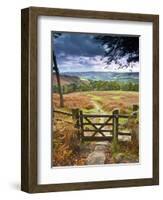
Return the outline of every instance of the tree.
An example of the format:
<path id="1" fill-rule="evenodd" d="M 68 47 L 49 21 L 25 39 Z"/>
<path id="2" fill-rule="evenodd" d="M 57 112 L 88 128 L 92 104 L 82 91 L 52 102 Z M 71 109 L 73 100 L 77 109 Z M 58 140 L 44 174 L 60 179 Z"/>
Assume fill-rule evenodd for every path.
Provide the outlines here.
<path id="1" fill-rule="evenodd" d="M 99 36 L 95 36 L 95 39 L 99 41 L 104 48 L 105 52 L 104 54 L 104 58 L 108 58 L 106 60 L 106 62 L 108 65 L 112 63 L 113 62 L 115 62 L 115 64 L 118 64 L 120 68 L 127 67 L 125 68 L 129 67 L 130 64 L 139 61 L 139 37 L 115 36 L 101 35 L 97 35 Z M 121 60 L 124 57 L 128 58 L 127 59 L 127 63 L 124 64 Z"/>
<path id="2" fill-rule="evenodd" d="M 56 75 L 57 82 L 58 86 L 58 89 L 60 97 L 60 107 L 64 107 L 64 104 L 62 91 L 60 79 L 60 75 L 56 60 L 56 58 L 53 50 L 53 70 L 55 71 Z"/>
<path id="3" fill-rule="evenodd" d="M 60 77 L 59 69 L 58 68 L 55 54 L 54 49 L 52 53 L 53 53 L 53 71 L 55 71 L 56 75 L 57 82 L 58 86 L 58 89 L 60 97 L 60 107 L 64 107 L 64 103 L 62 90 L 61 86 Z M 58 33 L 53 33 L 53 37 L 56 38 L 57 38 L 62 34 Z"/>

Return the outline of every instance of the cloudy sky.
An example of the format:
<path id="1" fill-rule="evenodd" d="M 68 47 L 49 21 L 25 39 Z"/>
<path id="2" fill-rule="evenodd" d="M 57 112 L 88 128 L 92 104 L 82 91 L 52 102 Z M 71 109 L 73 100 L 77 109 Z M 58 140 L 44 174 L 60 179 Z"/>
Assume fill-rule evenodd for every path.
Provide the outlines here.
<path id="1" fill-rule="evenodd" d="M 128 67 L 119 68 L 121 67 L 113 61 L 113 62 L 109 64 L 110 65 L 106 64 L 107 57 L 103 57 L 106 50 L 105 48 L 106 47 L 101 45 L 100 41 L 95 40 L 95 36 L 97 36 L 96 34 L 72 33 L 61 33 L 61 35 L 57 38 L 52 37 L 52 47 L 54 50 L 56 56 L 58 68 L 59 68 L 60 72 L 74 72 L 95 71 L 104 71 L 125 72 L 139 72 L 139 64 L 138 62 L 132 63 L 130 63 Z M 120 59 L 120 63 L 124 66 L 128 64 L 127 61 L 128 56 L 125 56 Z"/>

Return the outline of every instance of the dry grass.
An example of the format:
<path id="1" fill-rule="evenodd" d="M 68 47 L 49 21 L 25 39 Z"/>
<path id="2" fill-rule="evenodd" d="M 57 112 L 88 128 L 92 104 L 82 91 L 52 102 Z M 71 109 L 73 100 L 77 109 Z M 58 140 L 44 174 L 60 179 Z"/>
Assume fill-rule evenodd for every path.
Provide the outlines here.
<path id="1" fill-rule="evenodd" d="M 91 93 L 93 96 L 98 97 L 97 101 L 102 107 L 102 108 L 108 112 L 111 112 L 113 109 L 118 108 L 120 109 L 121 113 L 126 113 L 131 112 L 131 111 L 133 104 L 139 104 L 139 94 L 138 92 L 134 92 L 118 91 L 108 91 L 106 92 L 95 92 Z"/>
<path id="2" fill-rule="evenodd" d="M 55 120 L 53 126 L 53 166 L 67 166 L 80 165 L 84 165 L 85 163 L 85 159 L 83 159 L 80 155 L 80 142 L 77 136 L 78 133 L 76 128 L 74 128 L 74 124 L 72 120 L 67 118 L 71 118 L 70 117 L 66 117 L 61 114 L 56 114 L 55 116 Z"/>
<path id="3" fill-rule="evenodd" d="M 69 110 L 73 109 L 71 108 L 87 109 L 89 110 L 90 109 L 94 108 L 94 106 L 92 102 L 91 103 L 91 98 L 88 96 L 82 93 L 69 93 L 71 94 L 67 94 L 63 95 L 64 101 L 64 107 Z M 54 95 L 53 93 L 53 104 L 54 108 L 59 108 L 59 95 L 55 93 Z"/>
<path id="4" fill-rule="evenodd" d="M 101 105 L 102 109 L 108 112 L 111 112 L 113 109 L 118 108 L 121 110 L 121 113 L 127 113 L 131 112 L 131 111 L 133 104 L 135 104 L 139 105 L 139 94 L 138 92 L 118 91 L 94 91 L 92 92 L 82 92 L 72 93 L 64 95 L 64 107 L 69 110 L 71 110 L 73 108 L 77 108 L 81 109 L 90 110 L 94 108 L 94 104 L 93 104 L 92 100 L 95 101 Z M 54 95 L 53 93 L 53 104 L 54 108 L 59 108 L 59 95 L 55 93 Z"/>

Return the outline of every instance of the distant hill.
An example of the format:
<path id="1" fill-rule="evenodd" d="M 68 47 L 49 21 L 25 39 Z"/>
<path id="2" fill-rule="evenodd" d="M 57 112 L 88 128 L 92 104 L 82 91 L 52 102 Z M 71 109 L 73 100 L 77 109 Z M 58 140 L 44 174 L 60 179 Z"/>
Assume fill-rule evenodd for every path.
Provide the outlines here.
<path id="1" fill-rule="evenodd" d="M 66 94 L 74 92 L 89 91 L 108 91 L 112 90 L 131 91 L 139 91 L 139 81 L 138 83 L 139 78 L 139 74 L 137 73 L 123 73 L 93 72 L 67 72 L 69 73 L 64 73 L 60 74 L 60 78 L 62 89 L 63 94 Z M 53 73 L 53 92 L 58 94 L 59 90 L 55 73 Z"/>
<path id="2" fill-rule="evenodd" d="M 93 80 L 112 81 L 127 82 L 131 82 L 138 83 L 139 81 L 139 73 L 137 72 L 130 72 L 128 73 L 124 72 L 118 73 L 120 72 L 101 72 L 90 71 L 86 72 L 65 72 L 61 74 L 64 78 L 65 76 L 69 77 L 72 77 L 73 80 L 78 78 L 82 80 Z"/>
<path id="3" fill-rule="evenodd" d="M 73 83 L 77 84 L 77 85 L 82 83 L 89 84 L 89 81 L 87 80 L 81 80 L 79 76 L 70 75 L 66 75 L 62 74 L 60 76 L 61 85 L 66 85 L 73 84 Z M 53 73 L 53 78 L 52 79 L 53 85 L 56 85 L 57 83 L 57 81 L 55 73 Z"/>

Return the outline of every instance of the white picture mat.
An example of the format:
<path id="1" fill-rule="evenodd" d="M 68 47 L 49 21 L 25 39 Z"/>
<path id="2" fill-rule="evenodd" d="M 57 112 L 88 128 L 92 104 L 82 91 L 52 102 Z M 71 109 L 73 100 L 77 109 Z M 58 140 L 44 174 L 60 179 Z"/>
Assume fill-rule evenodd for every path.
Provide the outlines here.
<path id="1" fill-rule="evenodd" d="M 152 178 L 152 126 L 153 128 L 152 121 L 152 23 L 146 22 L 130 22 L 126 21 L 104 20 L 84 19 L 57 17 L 49 17 L 41 16 L 38 20 L 38 184 L 68 183 L 79 182 L 114 180 L 134 179 L 141 178 Z M 136 35 L 140 35 L 140 113 L 140 146 L 139 144 L 140 152 L 140 164 L 118 164 L 94 166 L 52 168 L 51 165 L 51 94 L 51 31 L 62 31 L 79 32 L 102 33 Z"/>

